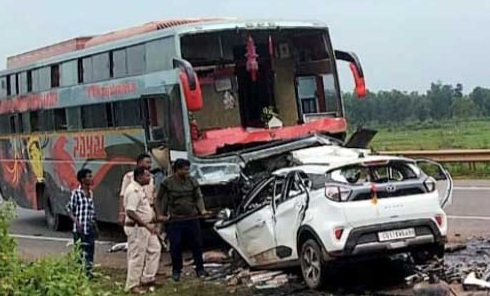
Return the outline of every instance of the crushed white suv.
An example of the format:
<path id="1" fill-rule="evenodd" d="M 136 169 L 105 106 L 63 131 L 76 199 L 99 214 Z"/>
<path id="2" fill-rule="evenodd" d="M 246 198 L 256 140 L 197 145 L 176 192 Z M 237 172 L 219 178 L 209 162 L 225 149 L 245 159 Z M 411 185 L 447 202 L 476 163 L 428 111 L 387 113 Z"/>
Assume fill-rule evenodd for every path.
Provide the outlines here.
<path id="1" fill-rule="evenodd" d="M 324 146 L 295 151 L 294 156 L 301 161 L 301 165 L 276 170 L 253 187 L 236 210 L 224 209 L 213 229 L 253 268 L 277 268 L 300 265 L 305 282 L 311 288 L 319 288 L 328 282 L 327 272 L 331 263 L 340 259 L 354 259 L 366 256 L 375 256 L 409 252 L 420 262 L 443 254 L 447 228 L 447 219 L 443 208 L 452 202 L 452 180 L 448 172 L 439 164 L 425 160 L 420 161 L 399 157 L 372 155 L 345 148 Z M 344 149 L 340 154 L 338 149 Z"/>

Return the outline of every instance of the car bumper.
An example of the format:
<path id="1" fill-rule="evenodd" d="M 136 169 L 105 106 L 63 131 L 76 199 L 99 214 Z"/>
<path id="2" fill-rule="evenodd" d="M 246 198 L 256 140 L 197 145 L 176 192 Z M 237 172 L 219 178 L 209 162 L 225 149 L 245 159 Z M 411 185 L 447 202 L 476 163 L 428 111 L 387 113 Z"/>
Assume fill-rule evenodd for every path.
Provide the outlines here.
<path id="1" fill-rule="evenodd" d="M 329 257 L 345 257 L 382 254 L 398 253 L 428 245 L 443 245 L 446 238 L 441 233 L 435 222 L 430 219 L 422 219 L 418 220 L 405 221 L 367 226 L 353 229 L 349 234 L 344 249 L 340 251 L 328 252 Z M 416 237 L 383 242 L 379 241 L 377 234 L 382 231 L 387 231 L 400 229 L 415 228 Z"/>

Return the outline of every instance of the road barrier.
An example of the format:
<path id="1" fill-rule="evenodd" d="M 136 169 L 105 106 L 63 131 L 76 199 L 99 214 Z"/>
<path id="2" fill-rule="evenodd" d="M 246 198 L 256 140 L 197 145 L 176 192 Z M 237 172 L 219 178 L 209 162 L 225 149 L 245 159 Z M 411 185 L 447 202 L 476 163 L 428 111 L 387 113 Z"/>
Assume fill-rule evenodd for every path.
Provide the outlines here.
<path id="1" fill-rule="evenodd" d="M 425 158 L 444 163 L 469 163 L 486 162 L 490 162 L 490 149 L 473 149 L 471 150 L 416 150 L 394 151 L 379 151 L 378 153 L 381 155 L 390 155 L 403 156 L 411 158 Z"/>

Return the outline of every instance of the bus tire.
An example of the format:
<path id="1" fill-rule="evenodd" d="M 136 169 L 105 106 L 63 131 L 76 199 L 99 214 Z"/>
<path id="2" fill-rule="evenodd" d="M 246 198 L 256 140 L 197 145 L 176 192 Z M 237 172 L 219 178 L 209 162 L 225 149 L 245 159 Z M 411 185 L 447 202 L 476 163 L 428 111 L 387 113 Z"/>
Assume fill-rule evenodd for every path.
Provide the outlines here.
<path id="1" fill-rule="evenodd" d="M 46 222 L 49 229 L 54 231 L 58 231 L 62 230 L 62 218 L 60 214 L 56 214 L 53 209 L 49 195 L 44 191 L 43 195 L 44 209 Z"/>

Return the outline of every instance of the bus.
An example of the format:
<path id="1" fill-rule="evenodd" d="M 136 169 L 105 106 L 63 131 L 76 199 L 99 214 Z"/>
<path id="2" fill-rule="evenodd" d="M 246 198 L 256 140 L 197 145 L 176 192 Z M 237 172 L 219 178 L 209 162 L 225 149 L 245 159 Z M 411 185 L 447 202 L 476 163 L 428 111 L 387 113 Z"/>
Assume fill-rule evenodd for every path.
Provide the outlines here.
<path id="1" fill-rule="evenodd" d="M 232 181 L 238 179 L 249 162 L 263 160 L 273 155 L 271 147 L 303 145 L 324 141 L 318 135 L 344 139 L 347 127 L 337 68 L 337 60 L 348 62 L 352 71 L 357 95 L 362 98 L 366 93 L 363 71 L 356 54 L 333 48 L 327 26 L 321 22 L 285 20 L 244 20 L 232 18 L 203 18 L 157 21 L 100 35 L 79 37 L 6 58 L 8 67 L 0 73 L 0 190 L 4 199 L 12 199 L 21 207 L 45 211 L 48 228 L 59 230 L 67 226 L 65 207 L 72 189 L 77 186 L 76 172 L 83 167 L 93 170 L 95 202 L 98 221 L 117 222 L 119 190 L 123 174 L 133 168 L 137 154 L 148 152 L 153 157 L 156 175 L 159 179 L 171 173 L 171 163 L 178 158 L 188 158 L 192 164 L 191 171 L 202 186 L 207 209 L 220 209 L 237 201 L 231 196 Z M 274 164 L 281 163 L 274 157 Z"/>

